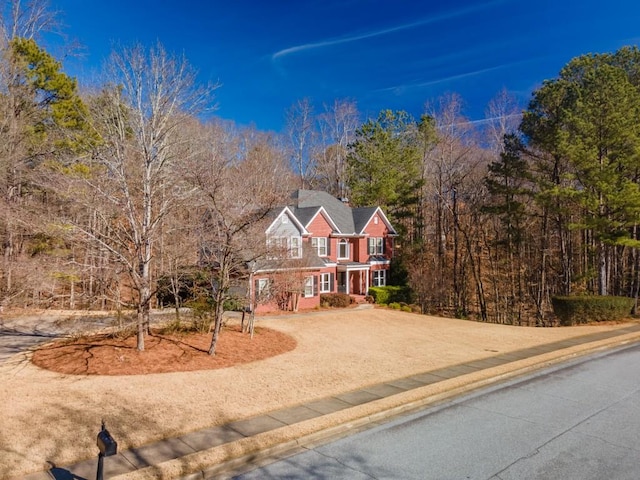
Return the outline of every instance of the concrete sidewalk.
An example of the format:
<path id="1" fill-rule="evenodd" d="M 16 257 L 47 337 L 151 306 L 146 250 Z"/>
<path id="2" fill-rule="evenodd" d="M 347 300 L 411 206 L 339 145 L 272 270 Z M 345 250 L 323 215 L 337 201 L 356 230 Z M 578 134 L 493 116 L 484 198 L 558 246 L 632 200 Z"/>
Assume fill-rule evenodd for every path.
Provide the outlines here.
<path id="1" fill-rule="evenodd" d="M 600 332 L 437 369 L 329 397 L 219 426 L 198 431 L 179 437 L 120 452 L 115 456 L 104 458 L 105 478 L 132 479 L 175 478 L 210 478 L 247 463 L 254 462 L 343 434 L 395 415 L 417 409 L 493 383 L 599 350 L 640 341 L 640 324 L 632 324 L 612 331 Z M 49 470 L 20 477 L 25 480 L 76 479 L 96 478 L 97 458 L 67 466 L 55 466 Z"/>

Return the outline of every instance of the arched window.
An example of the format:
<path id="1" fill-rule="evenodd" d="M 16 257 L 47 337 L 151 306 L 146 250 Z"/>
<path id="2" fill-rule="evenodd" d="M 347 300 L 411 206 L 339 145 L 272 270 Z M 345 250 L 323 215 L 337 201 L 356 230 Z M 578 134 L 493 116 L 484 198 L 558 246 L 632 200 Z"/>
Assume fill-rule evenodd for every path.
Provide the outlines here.
<path id="1" fill-rule="evenodd" d="M 340 239 L 338 243 L 338 259 L 349 259 L 349 242 L 345 239 Z"/>

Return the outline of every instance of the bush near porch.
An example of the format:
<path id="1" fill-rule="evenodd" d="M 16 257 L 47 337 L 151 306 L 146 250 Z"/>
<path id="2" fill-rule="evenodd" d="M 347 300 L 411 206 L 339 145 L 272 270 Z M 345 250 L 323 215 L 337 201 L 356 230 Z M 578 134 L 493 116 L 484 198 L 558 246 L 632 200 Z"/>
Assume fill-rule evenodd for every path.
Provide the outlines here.
<path id="1" fill-rule="evenodd" d="M 403 286 L 385 286 L 383 287 L 370 287 L 368 293 L 373 299 L 375 304 L 387 305 L 391 303 L 404 303 L 408 304 L 411 303 L 411 291 L 409 287 Z"/>
<path id="2" fill-rule="evenodd" d="M 325 294 L 320 294 L 320 305 L 325 306 L 337 308 L 344 308 L 349 306 L 353 301 L 352 297 L 347 294 L 341 293 L 329 293 Z"/>

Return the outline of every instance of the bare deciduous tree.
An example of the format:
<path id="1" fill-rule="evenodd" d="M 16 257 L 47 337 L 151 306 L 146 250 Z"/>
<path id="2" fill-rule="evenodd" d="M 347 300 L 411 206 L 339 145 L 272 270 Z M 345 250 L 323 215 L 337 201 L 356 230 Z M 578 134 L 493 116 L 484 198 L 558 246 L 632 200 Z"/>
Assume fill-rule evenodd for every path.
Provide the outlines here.
<path id="1" fill-rule="evenodd" d="M 249 129 L 238 132 L 231 125 L 218 123 L 210 126 L 206 136 L 208 144 L 202 155 L 193 158 L 189 164 L 187 180 L 198 192 L 198 208 L 202 212 L 201 223 L 198 234 L 201 246 L 202 263 L 211 270 L 215 312 L 213 333 L 209 354 L 214 356 L 221 326 L 225 300 L 230 297 L 232 287 L 239 282 L 246 284 L 251 263 L 262 257 L 266 251 L 264 233 L 268 220 L 268 216 L 274 207 L 283 203 L 291 185 L 290 173 L 286 166 L 285 155 L 276 145 L 272 136 Z"/>
<path id="2" fill-rule="evenodd" d="M 512 134 L 516 132 L 522 118 L 522 110 L 517 101 L 515 96 L 505 89 L 502 89 L 488 104 L 485 115 L 486 119 L 485 132 L 491 151 L 498 155 L 504 150 L 504 137 L 508 134 Z"/>
<path id="3" fill-rule="evenodd" d="M 188 192 L 183 189 L 183 163 L 193 152 L 181 130 L 185 123 L 210 106 L 211 95 L 216 86 L 199 87 L 196 83 L 195 73 L 184 58 L 171 55 L 160 44 L 148 50 L 138 46 L 113 53 L 108 68 L 109 84 L 93 102 L 94 125 L 101 138 L 101 145 L 93 154 L 93 175 L 85 179 L 90 192 L 97 192 L 98 202 L 95 206 L 108 229 L 97 231 L 88 230 L 82 225 L 75 225 L 90 240 L 110 251 L 114 258 L 126 268 L 132 288 L 136 294 L 138 350 L 144 350 L 144 333 L 148 325 L 150 304 L 153 295 L 151 270 L 151 264 L 162 221 Z"/>
<path id="4" fill-rule="evenodd" d="M 58 12 L 51 9 L 48 0 L 0 0 L 0 41 L 4 46 L 8 45 L 9 41 L 14 38 L 25 38 L 30 39 L 38 37 L 41 33 L 56 30 L 58 26 L 57 16 Z"/>
<path id="5" fill-rule="evenodd" d="M 308 188 L 311 180 L 315 173 L 315 153 L 317 149 L 317 139 L 316 120 L 312 103 L 308 97 L 295 102 L 285 113 L 286 123 L 285 130 L 286 132 L 287 144 L 290 150 L 291 164 L 299 179 L 299 188 L 303 189 Z"/>
<path id="6" fill-rule="evenodd" d="M 360 122 L 356 102 L 348 100 L 335 100 L 333 104 L 325 105 L 325 112 L 319 116 L 320 133 L 322 138 L 323 146 L 322 151 L 318 158 L 317 167 L 320 183 L 325 190 L 338 198 L 348 198 L 347 179 L 347 158 L 350 144 L 355 140 L 355 134 Z"/>

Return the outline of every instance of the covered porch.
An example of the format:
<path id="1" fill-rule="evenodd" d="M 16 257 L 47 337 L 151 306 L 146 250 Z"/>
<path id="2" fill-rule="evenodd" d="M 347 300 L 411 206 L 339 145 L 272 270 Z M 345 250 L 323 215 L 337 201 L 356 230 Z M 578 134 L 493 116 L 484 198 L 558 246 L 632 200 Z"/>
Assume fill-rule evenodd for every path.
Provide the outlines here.
<path id="1" fill-rule="evenodd" d="M 350 295 L 367 295 L 370 283 L 370 268 L 369 264 L 354 262 L 342 263 L 337 265 L 337 291 L 340 293 L 344 293 Z"/>

